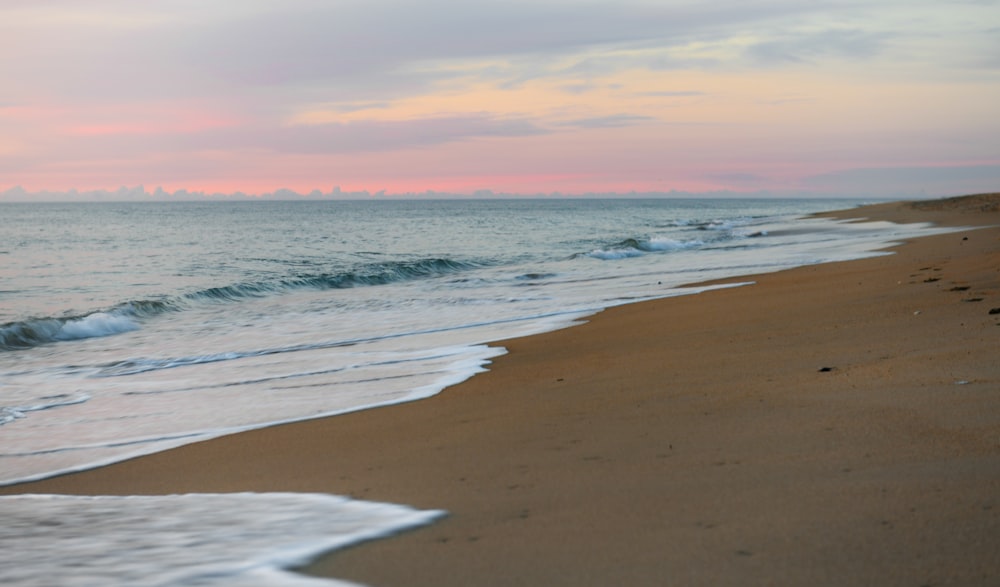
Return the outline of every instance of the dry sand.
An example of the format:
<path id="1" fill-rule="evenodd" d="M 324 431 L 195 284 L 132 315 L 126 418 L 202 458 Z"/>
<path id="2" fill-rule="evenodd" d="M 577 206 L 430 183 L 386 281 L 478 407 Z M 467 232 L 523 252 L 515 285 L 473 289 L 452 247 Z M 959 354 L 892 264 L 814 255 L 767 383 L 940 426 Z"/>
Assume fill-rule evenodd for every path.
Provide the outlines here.
<path id="1" fill-rule="evenodd" d="M 795 269 L 756 277 L 755 285 L 625 306 L 602 312 L 583 326 L 503 343 L 510 353 L 495 360 L 489 372 L 419 402 L 234 435 L 82 473 L 0 489 L 4 493 L 31 492 L 121 494 L 247 491 L 317 491 L 450 511 L 450 517 L 427 528 L 337 552 L 306 570 L 378 586 L 603 585 L 1000 585 L 1000 227 L 999 195 L 941 201 L 884 205 L 844 212 L 839 215 L 984 226 L 976 230 L 918 239 L 883 257 Z"/>

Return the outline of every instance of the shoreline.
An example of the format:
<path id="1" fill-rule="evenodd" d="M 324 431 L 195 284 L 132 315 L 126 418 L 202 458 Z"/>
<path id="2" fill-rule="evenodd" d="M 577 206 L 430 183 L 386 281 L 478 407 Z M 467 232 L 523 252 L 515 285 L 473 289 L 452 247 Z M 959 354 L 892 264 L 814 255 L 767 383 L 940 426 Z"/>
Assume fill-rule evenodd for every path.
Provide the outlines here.
<path id="1" fill-rule="evenodd" d="M 422 401 L 239 433 L 96 469 L 0 488 L 0 493 L 141 494 L 252 491 L 322 492 L 451 512 L 433 526 L 330 554 L 304 569 L 310 573 L 387 587 L 394 585 L 617 584 L 977 584 L 1000 579 L 993 543 L 1000 532 L 1000 366 L 994 355 L 1000 335 L 1000 283 L 1000 229 L 995 226 L 911 240 L 889 256 L 809 266 L 754 277 L 756 284 L 609 308 L 575 327 L 502 342 L 508 353 L 493 360 L 488 371 Z M 997 196 L 881 204 L 823 215 L 958 225 L 1000 225 Z"/>

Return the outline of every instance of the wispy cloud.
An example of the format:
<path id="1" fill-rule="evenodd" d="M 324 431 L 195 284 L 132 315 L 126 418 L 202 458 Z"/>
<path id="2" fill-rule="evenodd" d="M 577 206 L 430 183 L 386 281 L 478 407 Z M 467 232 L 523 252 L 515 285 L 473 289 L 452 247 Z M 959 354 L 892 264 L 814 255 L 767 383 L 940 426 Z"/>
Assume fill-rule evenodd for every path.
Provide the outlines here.
<path id="1" fill-rule="evenodd" d="M 406 120 L 366 120 L 308 125 L 258 126 L 227 126 L 209 127 L 187 132 L 174 132 L 168 128 L 156 128 L 121 126 L 99 126 L 74 129 L 73 137 L 66 137 L 61 143 L 66 155 L 74 152 L 87 153 L 83 158 L 122 158 L 166 151 L 217 151 L 250 150 L 290 154 L 338 154 L 394 151 L 483 138 L 524 137 L 549 132 L 529 120 L 497 118 L 481 114 L 475 115 Z"/>
<path id="2" fill-rule="evenodd" d="M 702 96 L 706 95 L 706 92 L 698 91 L 651 91 L 647 92 L 641 92 L 638 94 L 642 96 L 659 97 L 689 97 Z"/>
<path id="3" fill-rule="evenodd" d="M 845 169 L 817 175 L 806 179 L 806 183 L 824 190 L 851 194 L 858 193 L 890 193 L 894 195 L 959 195 L 965 193 L 996 191 L 1000 186 L 1000 165 L 936 165 L 924 166 L 878 167 Z"/>
<path id="4" fill-rule="evenodd" d="M 588 129 L 609 128 L 619 128 L 648 123 L 657 122 L 654 117 L 640 115 L 626 114 L 617 114 L 615 115 L 572 120 L 559 123 L 563 126 L 569 126 Z"/>
<path id="5" fill-rule="evenodd" d="M 481 115 L 442 117 L 429 119 L 386 121 L 363 120 L 354 122 L 288 126 L 274 129 L 252 130 L 223 130 L 202 140 L 212 148 L 234 148 L 240 146 L 251 148 L 271 149 L 284 153 L 349 153 L 399 150 L 481 138 L 526 137 L 548 132 L 529 120 L 496 118 L 481 113 Z"/>
<path id="6" fill-rule="evenodd" d="M 199 10 L 194 3 L 183 3 L 177 12 L 167 11 L 156 3 L 98 2 L 55 2 L 68 16 L 42 8 L 32 12 L 28 5 L 0 8 L 1 33 L 19 50 L 0 60 L 0 72 L 28 78 L 54 92 L 103 98 L 183 96 L 232 92 L 235 88 L 267 87 L 316 93 L 343 100 L 367 100 L 427 90 L 431 85 L 454 74 L 446 65 L 491 58 L 507 59 L 517 68 L 508 72 L 523 77 L 531 63 L 539 74 L 579 75 L 582 67 L 600 75 L 612 68 L 633 66 L 629 59 L 600 57 L 610 48 L 666 48 L 725 39 L 768 19 L 808 15 L 821 10 L 825 4 L 779 1 L 734 3 L 725 7 L 685 2 L 657 3 L 639 1 L 572 3 L 549 0 L 526 2 L 431 0 L 423 3 L 349 0 L 333 3 L 291 0 L 280 2 L 218 2 Z M 825 37 L 826 47 L 865 38 L 859 33 L 856 38 Z M 567 68 L 559 61 L 596 51 Z M 768 56 L 782 48 L 765 43 L 757 50 Z M 23 27 L 24 18 L 36 26 Z"/>
<path id="7" fill-rule="evenodd" d="M 789 35 L 753 44 L 747 50 L 747 54 L 754 59 L 766 63 L 783 63 L 792 62 L 797 63 L 814 62 L 821 59 L 831 58 L 838 59 L 869 59 L 883 51 L 891 35 L 887 33 L 853 30 L 836 30 Z"/>
<path id="8" fill-rule="evenodd" d="M 762 177 L 807 176 L 837 167 L 940 161 L 999 161 L 995 108 L 1000 92 L 992 77 L 1000 62 L 995 30 L 1000 14 L 998 2 L 730 0 L 707 3 L 694 0 L 424 0 L 215 0 L 7 0 L 0 7 L 0 187 L 30 181 L 70 185 L 122 175 L 180 176 L 222 184 L 240 175 L 261 181 L 263 156 L 304 183 L 346 181 L 328 174 L 394 168 L 400 176 L 426 180 L 414 151 L 440 162 L 462 155 L 465 169 L 475 168 L 489 189 L 495 182 L 521 185 L 519 177 L 596 177 L 631 190 L 637 181 L 699 187 L 754 169 Z"/>

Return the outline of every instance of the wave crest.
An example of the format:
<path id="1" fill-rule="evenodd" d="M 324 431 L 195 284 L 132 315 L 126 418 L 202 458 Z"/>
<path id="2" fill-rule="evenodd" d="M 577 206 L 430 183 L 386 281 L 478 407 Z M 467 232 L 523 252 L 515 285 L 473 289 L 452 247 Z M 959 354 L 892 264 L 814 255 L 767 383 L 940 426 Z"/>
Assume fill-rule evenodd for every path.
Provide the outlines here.
<path id="1" fill-rule="evenodd" d="M 327 290 L 382 285 L 404 281 L 441 276 L 482 267 L 480 263 L 441 258 L 424 259 L 367 264 L 350 271 L 325 274 L 310 274 L 248 282 L 204 289 L 176 297 L 159 300 L 135 300 L 124 302 L 109 309 L 76 316 L 35 318 L 0 325 L 0 351 L 23 350 L 50 343 L 114 335 L 139 329 L 141 320 L 181 310 L 194 304 L 235 302 L 307 289 Z"/>
<path id="2" fill-rule="evenodd" d="M 307 274 L 276 279 L 243 283 L 206 289 L 185 295 L 184 299 L 188 301 L 238 301 L 242 299 L 263 297 L 301 289 L 311 289 L 324 290 L 383 285 L 408 280 L 434 277 L 477 268 L 482 265 L 476 263 L 440 258 L 431 258 L 411 261 L 398 261 L 368 264 L 351 271 L 335 273 Z"/>
<path id="3" fill-rule="evenodd" d="M 650 253 L 669 252 L 693 249 L 703 246 L 704 242 L 700 240 L 681 240 L 664 237 L 654 237 L 646 239 L 629 238 L 608 247 L 596 249 L 584 255 L 601 260 L 614 260 L 640 256 Z"/>
<path id="4" fill-rule="evenodd" d="M 48 343 L 113 335 L 138 329 L 139 325 L 130 317 L 122 312 L 96 312 L 88 315 L 65 318 L 43 318 L 11 323 L 0 326 L 0 350 L 22 350 Z"/>

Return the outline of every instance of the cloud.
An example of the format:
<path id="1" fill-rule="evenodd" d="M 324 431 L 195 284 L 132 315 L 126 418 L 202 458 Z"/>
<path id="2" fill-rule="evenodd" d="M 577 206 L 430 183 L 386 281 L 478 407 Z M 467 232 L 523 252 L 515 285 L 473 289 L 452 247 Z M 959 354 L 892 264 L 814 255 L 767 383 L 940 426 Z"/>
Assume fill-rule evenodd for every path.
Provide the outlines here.
<path id="1" fill-rule="evenodd" d="M 436 83 L 458 74 L 471 75 L 488 59 L 508 60 L 507 76 L 522 77 L 565 67 L 559 60 L 593 51 L 599 55 L 611 47 L 658 48 L 726 38 L 762 20 L 812 12 L 823 5 L 779 0 L 737 2 L 723 8 L 688 2 L 573 2 L 542 0 L 536 2 L 432 0 L 421 2 L 369 0 L 256 2 L 183 3 L 171 12 L 147 3 L 94 2 L 81 9 L 79 3 L 56 2 L 60 9 L 0 8 L 0 33 L 15 50 L 0 58 L 0 77 L 29 80 L 49 91 L 78 99 L 152 98 L 231 93 L 242 88 L 275 88 L 271 98 L 287 96 L 290 89 L 327 100 L 378 100 L 423 92 Z M 627 60 L 593 60 L 601 64 L 594 74 L 631 63 Z M 87 18 L 87 27 L 73 19 Z"/>
<path id="2" fill-rule="evenodd" d="M 211 127 L 189 132 L 174 133 L 162 129 L 153 133 L 122 132 L 118 133 L 87 133 L 65 138 L 51 149 L 65 149 L 65 157 L 76 153 L 87 153 L 84 158 L 109 159 L 141 156 L 145 154 L 252 150 L 291 154 L 343 154 L 393 151 L 484 138 L 522 137 L 544 134 L 549 132 L 527 119 L 494 117 L 487 114 L 470 115 L 387 121 L 368 120 L 308 125 Z"/>
<path id="3" fill-rule="evenodd" d="M 333 105 L 333 109 L 339 112 L 348 113 L 370 110 L 381 110 L 388 109 L 391 105 L 387 102 L 358 102 L 356 103 L 342 103 Z"/>
<path id="4" fill-rule="evenodd" d="M 588 93 L 598 89 L 600 86 L 590 83 L 579 83 L 575 84 L 570 84 L 562 86 L 559 89 L 567 94 L 580 95 Z"/>
<path id="5" fill-rule="evenodd" d="M 658 119 L 649 116 L 625 114 L 617 114 L 615 115 L 578 119 L 560 123 L 560 126 L 567 126 L 587 129 L 610 128 L 618 128 L 654 122 Z"/>
<path id="6" fill-rule="evenodd" d="M 855 30 L 828 30 L 817 33 L 790 35 L 752 45 L 745 51 L 751 58 L 764 63 L 796 63 L 809 62 L 827 58 L 842 59 L 868 59 L 882 52 L 890 35 L 884 33 Z"/>
<path id="7" fill-rule="evenodd" d="M 137 3 L 120 0 L 54 1 L 39 7 L 28 1 L 0 8 L 0 49 L 0 78 L 20 82 L 5 89 L 8 100 L 30 103 L 72 101 L 78 104 L 139 101 L 197 100 L 277 120 L 305 104 L 393 103 L 411 96 L 430 95 L 446 86 L 453 91 L 481 83 L 512 90 L 536 79 L 559 80 L 564 91 L 575 96 L 605 85 L 608 77 L 627 70 L 672 71 L 771 67 L 830 59 L 868 59 L 881 55 L 891 38 L 874 24 L 815 32 L 831 13 L 857 20 L 867 13 L 892 9 L 821 1 L 805 3 L 795 0 L 722 0 L 711 5 L 687 0 L 656 1 L 480 0 L 427 0 L 421 3 L 399 0 L 257 0 L 202 2 L 178 0 L 167 10 L 158 3 Z M 759 41 L 746 47 L 747 36 Z"/>
<path id="8" fill-rule="evenodd" d="M 362 121 L 313 125 L 299 125 L 261 131 L 222 131 L 220 146 L 231 148 L 237 145 L 254 145 L 286 153 L 349 153 L 396 150 L 483 138 L 521 137 L 543 134 L 548 132 L 527 119 L 497 118 L 484 114 L 394 121 Z"/>
<path id="9" fill-rule="evenodd" d="M 857 193 L 873 193 L 895 195 L 906 197 L 920 195 L 956 195 L 964 193 L 993 192 L 1000 186 L 1000 165 L 972 165 L 966 166 L 900 167 L 854 168 L 827 173 L 806 178 L 803 183 L 810 187 L 850 194 Z"/>
<path id="10" fill-rule="evenodd" d="M 747 185 L 766 185 L 770 180 L 770 178 L 757 174 L 742 172 L 732 172 L 728 173 L 720 173 L 707 175 L 709 179 L 721 182 L 726 184 Z"/>
<path id="11" fill-rule="evenodd" d="M 637 95 L 653 97 L 688 97 L 703 96 L 707 93 L 700 91 L 654 91 L 650 92 L 643 92 Z"/>
<path id="12" fill-rule="evenodd" d="M 533 169 L 539 177 L 555 168 L 626 185 L 639 180 L 637 157 L 656 154 L 643 173 L 663 175 L 665 162 L 704 183 L 703 157 L 777 177 L 771 169 L 800 165 L 829 170 L 822 158 L 880 166 L 896 161 L 993 161 L 995 126 L 988 114 L 997 94 L 983 68 L 999 64 L 995 35 L 997 2 L 782 0 L 477 0 L 180 0 L 145 2 L 130 0 L 8 0 L 0 5 L 0 159 L 5 184 L 68 186 L 100 181 L 167 182 L 214 180 L 219 184 L 256 173 L 241 186 L 273 181 L 270 176 L 357 177 L 356 182 L 379 181 L 391 167 L 434 171 L 406 176 L 406 182 L 447 175 L 449 164 L 500 182 Z M 716 120 L 725 130 L 695 123 Z M 814 180 L 847 183 L 849 176 Z M 289 124 L 322 120 L 327 124 Z"/>

